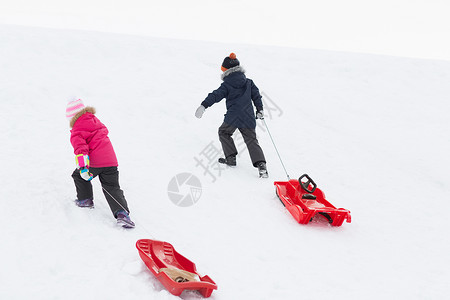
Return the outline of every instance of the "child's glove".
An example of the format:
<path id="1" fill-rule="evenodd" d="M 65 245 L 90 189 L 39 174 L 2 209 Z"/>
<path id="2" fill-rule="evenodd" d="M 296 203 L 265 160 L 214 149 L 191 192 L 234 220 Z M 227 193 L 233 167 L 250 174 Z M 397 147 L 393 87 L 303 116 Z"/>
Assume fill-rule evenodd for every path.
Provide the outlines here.
<path id="1" fill-rule="evenodd" d="M 264 113 L 262 109 L 260 111 L 259 109 L 256 113 L 256 119 L 260 119 L 263 120 L 264 118 Z"/>
<path id="2" fill-rule="evenodd" d="M 91 181 L 93 178 L 93 174 L 89 172 L 89 169 L 84 167 L 83 166 L 80 170 L 80 175 L 83 179 L 87 181 Z"/>
<path id="3" fill-rule="evenodd" d="M 89 155 L 78 154 L 75 158 L 76 162 L 76 165 L 77 169 L 84 168 L 89 168 Z"/>
<path id="4" fill-rule="evenodd" d="M 202 105 L 200 105 L 197 109 L 195 113 L 195 115 L 197 118 L 201 118 L 206 108 Z"/>

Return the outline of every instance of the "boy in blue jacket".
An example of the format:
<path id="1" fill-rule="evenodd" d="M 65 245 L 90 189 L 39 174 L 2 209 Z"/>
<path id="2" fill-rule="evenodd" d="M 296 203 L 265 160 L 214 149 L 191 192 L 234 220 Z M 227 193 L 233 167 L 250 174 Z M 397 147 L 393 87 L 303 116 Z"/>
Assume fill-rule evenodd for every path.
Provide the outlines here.
<path id="1" fill-rule="evenodd" d="M 237 150 L 234 142 L 232 136 L 236 129 L 240 131 L 247 146 L 254 167 L 258 168 L 260 177 L 267 178 L 268 176 L 265 157 L 256 137 L 256 119 L 263 119 L 264 117 L 262 99 L 258 89 L 251 79 L 246 78 L 245 72 L 235 54 L 231 53 L 223 62 L 221 68 L 223 72 L 222 77 L 223 82 L 220 87 L 208 95 L 195 112 L 196 118 L 201 118 L 206 108 L 209 107 L 225 98 L 227 111 L 223 123 L 219 128 L 219 137 L 225 157 L 219 159 L 219 162 L 231 166 L 236 166 L 236 160 Z M 256 108 L 256 118 L 253 108 L 253 104 Z"/>

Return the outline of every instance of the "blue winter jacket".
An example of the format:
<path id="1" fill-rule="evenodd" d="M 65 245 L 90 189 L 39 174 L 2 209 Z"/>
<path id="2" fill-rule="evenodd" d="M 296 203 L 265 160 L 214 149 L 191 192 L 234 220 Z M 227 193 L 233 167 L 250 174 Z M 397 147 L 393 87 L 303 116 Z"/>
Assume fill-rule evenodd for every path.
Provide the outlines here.
<path id="1" fill-rule="evenodd" d="M 240 65 L 224 72 L 222 75 L 223 82 L 220 87 L 208 95 L 201 105 L 207 108 L 220 101 L 224 98 L 226 98 L 226 103 L 227 111 L 225 115 L 224 122 L 238 128 L 256 128 L 255 113 L 252 105 L 252 101 L 257 110 L 262 110 L 263 106 L 259 90 L 251 79 L 246 78 L 244 69 Z"/>

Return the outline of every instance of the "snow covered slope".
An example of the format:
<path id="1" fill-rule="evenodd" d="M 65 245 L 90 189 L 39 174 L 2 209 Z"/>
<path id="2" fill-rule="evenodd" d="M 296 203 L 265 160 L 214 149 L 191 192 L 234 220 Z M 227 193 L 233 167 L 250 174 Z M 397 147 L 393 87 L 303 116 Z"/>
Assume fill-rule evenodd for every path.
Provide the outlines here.
<path id="1" fill-rule="evenodd" d="M 450 143 L 448 122 L 450 62 L 270 47 L 195 42 L 79 31 L 56 30 L 0 25 L 0 136 L 2 220 L 0 258 L 0 299 L 105 299 L 176 299 L 155 280 L 139 258 L 134 242 L 141 238 L 153 238 L 168 241 L 181 253 L 195 262 L 200 273 L 210 275 L 220 288 L 211 295 L 213 299 L 438 299 L 448 295 L 450 252 L 448 237 Z M 257 132 L 268 161 L 269 180 L 259 179 L 246 151 L 242 151 L 236 168 L 216 171 L 205 153 L 218 155 L 217 129 L 225 111 L 224 102 L 209 108 L 201 120 L 194 118 L 194 111 L 207 94 L 220 85 L 220 63 L 232 51 L 236 52 L 242 64 L 265 95 L 267 124 L 292 179 L 306 173 L 313 177 L 334 205 L 352 210 L 353 222 L 334 229 L 318 219 L 306 226 L 298 225 L 275 196 L 273 181 L 286 179 L 285 174 L 265 128 L 258 127 Z M 107 126 L 119 160 L 122 187 L 137 225 L 133 231 L 117 228 L 102 194 L 98 179 L 94 180 L 95 210 L 80 209 L 74 205 L 75 189 L 70 175 L 75 166 L 69 138 L 69 126 L 64 114 L 66 102 L 71 95 L 97 108 L 97 115 Z M 169 183 L 174 176 L 185 172 L 195 175 L 202 184 L 201 197 L 195 205 L 188 207 L 175 206 L 168 197 Z M 198 299 L 199 295 L 190 291 L 181 295 L 182 299 Z"/>

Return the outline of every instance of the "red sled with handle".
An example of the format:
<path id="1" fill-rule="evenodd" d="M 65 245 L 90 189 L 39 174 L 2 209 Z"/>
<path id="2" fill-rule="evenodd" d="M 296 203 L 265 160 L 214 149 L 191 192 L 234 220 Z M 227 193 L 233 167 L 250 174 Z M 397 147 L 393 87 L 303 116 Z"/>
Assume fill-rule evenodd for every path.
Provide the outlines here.
<path id="1" fill-rule="evenodd" d="M 349 224 L 351 221 L 351 216 L 349 210 L 342 208 L 337 208 L 327 201 L 323 192 L 319 189 L 314 181 L 306 174 L 304 174 L 297 180 L 291 179 L 288 181 L 278 181 L 274 182 L 276 189 L 276 193 L 278 197 L 297 222 L 301 224 L 306 224 L 310 222 L 312 218 L 318 214 L 326 218 L 332 226 L 341 226 L 345 219 Z"/>
<path id="2" fill-rule="evenodd" d="M 166 242 L 147 239 L 139 239 L 136 244 L 139 254 L 144 263 L 168 291 L 173 295 L 178 296 L 185 290 L 197 290 L 202 296 L 206 298 L 211 296 L 213 290 L 218 289 L 216 284 L 208 275 L 202 276 L 197 273 L 195 264 L 177 252 L 172 245 Z"/>

